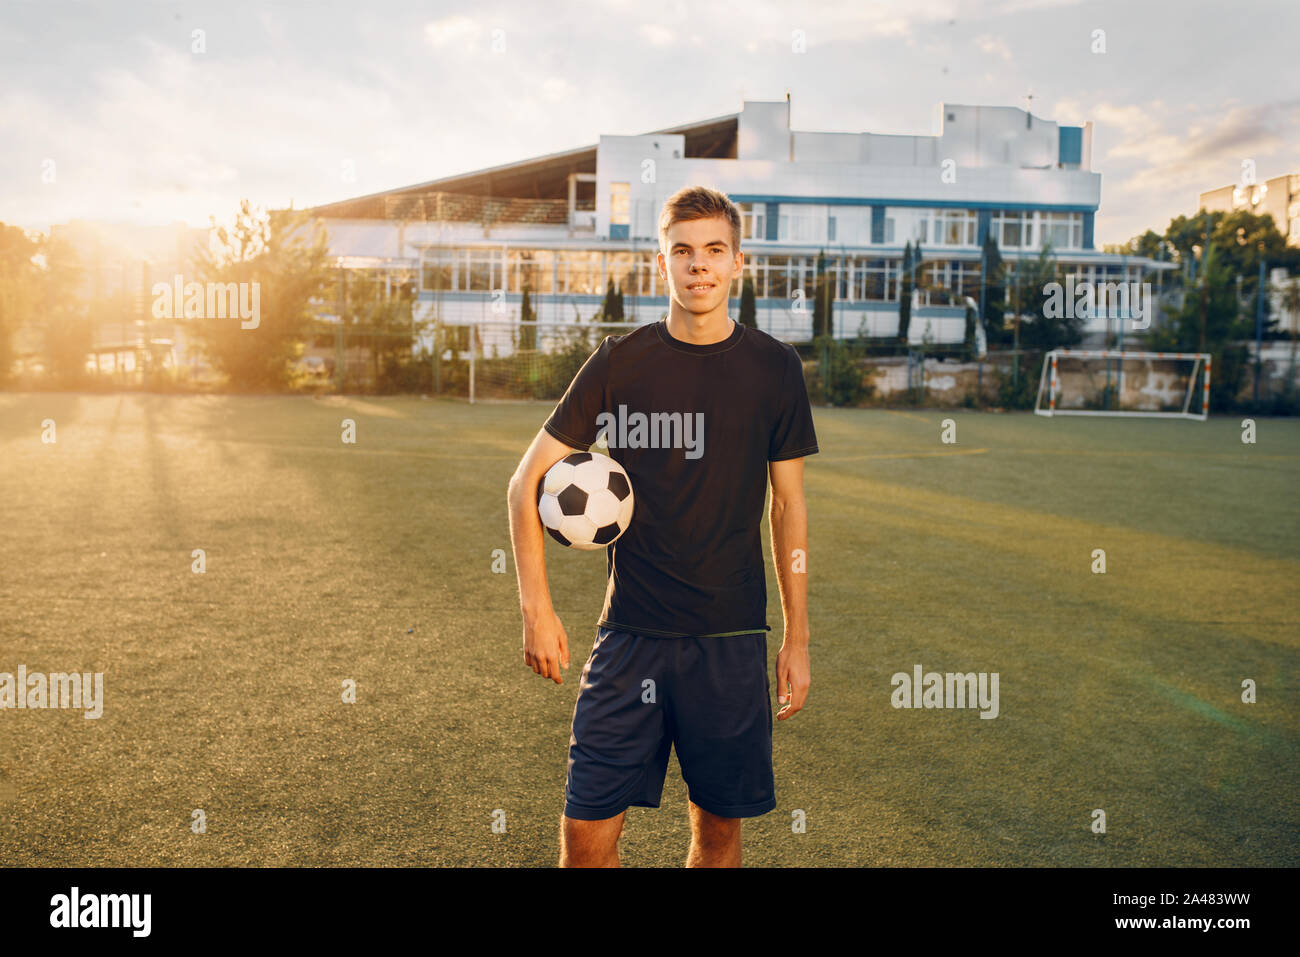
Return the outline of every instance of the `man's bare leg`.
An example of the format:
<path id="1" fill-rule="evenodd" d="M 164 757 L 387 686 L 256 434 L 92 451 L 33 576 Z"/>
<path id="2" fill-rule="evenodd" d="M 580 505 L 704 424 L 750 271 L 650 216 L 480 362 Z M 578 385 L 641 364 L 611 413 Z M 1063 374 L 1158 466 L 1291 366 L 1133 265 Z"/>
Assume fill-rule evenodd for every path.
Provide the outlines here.
<path id="1" fill-rule="evenodd" d="M 618 841 L 620 836 L 626 811 L 611 818 L 593 821 L 574 819 L 567 816 L 562 817 L 559 867 L 619 867 Z"/>
<path id="2" fill-rule="evenodd" d="M 741 825 L 743 819 L 718 817 L 692 802 L 688 802 L 692 836 L 686 867 L 741 867 Z"/>

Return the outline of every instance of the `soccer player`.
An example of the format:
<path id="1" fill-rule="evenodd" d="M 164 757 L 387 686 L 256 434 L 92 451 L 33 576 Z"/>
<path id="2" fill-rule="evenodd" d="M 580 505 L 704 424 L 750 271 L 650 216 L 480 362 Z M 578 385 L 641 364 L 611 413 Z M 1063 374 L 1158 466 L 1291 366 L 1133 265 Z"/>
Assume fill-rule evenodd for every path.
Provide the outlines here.
<path id="1" fill-rule="evenodd" d="M 806 599 L 807 514 L 803 489 L 803 457 L 819 451 L 800 361 L 794 347 L 727 317 L 729 288 L 742 271 L 741 214 L 724 193 L 690 186 L 668 198 L 660 218 L 657 267 L 671 297 L 667 318 L 605 339 L 583 365 L 525 454 L 510 483 L 509 512 L 521 601 L 525 664 L 558 684 L 569 665 L 568 637 L 550 602 L 536 489 L 549 466 L 575 450 L 587 451 L 600 434 L 631 479 L 635 505 L 629 528 L 606 550 L 608 583 L 594 646 L 584 667 L 572 722 L 560 847 L 560 866 L 619 866 L 618 843 L 627 806 L 659 807 L 670 750 L 674 745 L 688 791 L 692 837 L 686 866 L 740 866 L 742 819 L 768 813 L 776 804 L 772 759 L 772 712 L 767 669 L 766 582 L 760 528 L 769 475 L 771 543 L 784 616 L 784 637 L 775 666 L 781 721 L 803 708 L 810 684 L 809 627 Z"/>

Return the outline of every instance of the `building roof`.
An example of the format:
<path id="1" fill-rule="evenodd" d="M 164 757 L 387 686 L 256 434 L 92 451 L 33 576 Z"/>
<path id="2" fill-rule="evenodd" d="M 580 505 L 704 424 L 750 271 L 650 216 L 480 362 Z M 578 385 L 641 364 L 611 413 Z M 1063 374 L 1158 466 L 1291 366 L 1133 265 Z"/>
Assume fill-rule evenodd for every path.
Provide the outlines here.
<path id="1" fill-rule="evenodd" d="M 568 202 L 568 177 L 573 173 L 596 174 L 597 144 L 587 146 L 553 153 L 313 207 L 308 212 L 327 218 L 385 219 L 392 217 L 394 208 L 406 210 L 419 205 L 424 198 L 446 193 L 507 199 L 560 200 Z M 685 136 L 685 156 L 696 158 L 735 158 L 739 113 L 721 116 L 649 132 L 642 135 L 681 134 Z M 579 199 L 594 192 L 593 184 L 578 183 Z"/>

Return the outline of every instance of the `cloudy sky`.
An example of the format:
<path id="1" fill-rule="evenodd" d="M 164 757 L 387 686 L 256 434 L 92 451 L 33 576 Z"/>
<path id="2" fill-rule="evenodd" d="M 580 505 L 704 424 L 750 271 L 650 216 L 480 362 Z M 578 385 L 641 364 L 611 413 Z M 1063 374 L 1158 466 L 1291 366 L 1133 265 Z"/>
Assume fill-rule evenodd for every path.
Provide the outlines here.
<path id="1" fill-rule="evenodd" d="M 243 197 L 263 207 L 307 206 L 594 143 L 600 134 L 633 134 L 739 111 L 742 99 L 781 100 L 790 91 L 794 129 L 928 134 L 935 102 L 1023 106 L 1031 92 L 1034 114 L 1063 123 L 1095 122 L 1093 167 L 1103 175 L 1097 242 L 1118 241 L 1194 209 L 1199 191 L 1238 180 L 1243 159 L 1254 159 L 1260 179 L 1300 169 L 1300 3 L 1290 0 L 1239 3 L 1035 0 L 769 2 L 765 0 L 432 3 L 418 0 L 118 0 L 0 0 L 0 220 L 39 230 L 78 217 L 145 224 L 229 218 Z M 805 31 L 807 53 L 791 52 L 793 30 Z M 1095 30 L 1104 30 L 1105 53 L 1091 52 Z M 504 50 L 493 51 L 493 31 L 503 31 Z"/>

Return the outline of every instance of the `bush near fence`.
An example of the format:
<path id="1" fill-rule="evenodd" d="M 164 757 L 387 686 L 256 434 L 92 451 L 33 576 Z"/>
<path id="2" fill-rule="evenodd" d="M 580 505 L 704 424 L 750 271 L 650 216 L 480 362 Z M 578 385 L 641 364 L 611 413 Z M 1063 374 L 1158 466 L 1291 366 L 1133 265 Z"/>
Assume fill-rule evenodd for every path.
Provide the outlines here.
<path id="1" fill-rule="evenodd" d="M 910 348 L 894 339 L 820 339 L 795 345 L 801 355 L 810 402 L 820 406 L 1033 409 L 1038 388 L 1044 353 L 1026 349 L 1019 352 L 1019 374 L 1013 374 L 1013 351 L 989 352 L 983 360 L 970 361 L 961 348 Z M 300 363 L 312 360 L 314 372 L 296 368 L 285 391 L 301 393 L 437 394 L 464 398 L 470 394 L 469 328 L 444 325 L 436 330 L 435 350 L 408 351 L 416 340 L 411 332 L 393 333 L 351 327 L 343 331 L 322 324 L 305 343 Z M 136 351 L 135 366 L 127 372 L 105 361 L 95 373 L 92 363 L 68 358 L 85 348 L 73 327 L 49 323 L 28 323 L 14 339 L 14 359 L 7 389 L 25 391 L 68 390 L 95 392 L 138 390 L 175 393 L 234 392 L 200 355 L 180 343 L 165 363 L 146 346 L 156 330 L 143 327 L 134 333 L 140 345 L 123 344 L 119 351 Z M 516 339 L 512 355 L 500 356 L 495 342 L 484 351 L 480 340 L 474 364 L 475 398 L 557 401 L 604 335 L 628 329 L 586 321 L 579 323 L 538 323 L 527 340 L 543 347 L 523 350 Z M 1259 387 L 1256 399 L 1253 341 L 1220 346 L 1213 356 L 1211 383 L 1212 414 L 1300 415 L 1300 369 L 1291 349 L 1266 350 L 1258 369 Z M 924 352 L 923 371 L 914 367 L 909 388 L 907 369 Z M 335 362 L 341 348 L 344 357 L 342 373 L 336 377 Z M 1125 344 L 1129 351 L 1145 348 L 1140 341 Z"/>

